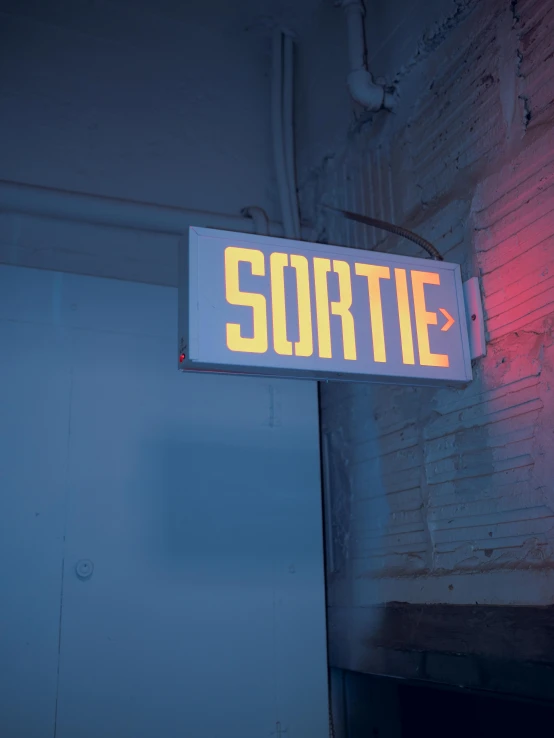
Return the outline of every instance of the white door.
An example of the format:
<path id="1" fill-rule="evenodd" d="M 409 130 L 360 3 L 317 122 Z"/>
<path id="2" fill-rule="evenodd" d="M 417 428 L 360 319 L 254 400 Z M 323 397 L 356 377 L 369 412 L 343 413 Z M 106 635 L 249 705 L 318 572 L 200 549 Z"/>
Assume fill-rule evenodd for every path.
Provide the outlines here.
<path id="1" fill-rule="evenodd" d="M 61 591 L 67 485 L 71 370 L 68 332 L 61 328 L 56 286 L 60 283 L 60 275 L 0 266 L 0 735 L 9 738 L 50 738 L 54 735 L 58 668 Z"/>
<path id="2" fill-rule="evenodd" d="M 43 675 L 24 685 L 25 698 L 17 713 L 4 699 L 0 719 L 17 727 L 10 735 L 52 736 L 52 728 L 40 729 L 52 713 L 52 683 L 57 702 L 54 718 L 56 738 L 253 738 L 281 734 L 287 738 L 318 738 L 327 735 L 327 681 L 316 384 L 219 376 L 180 375 L 175 368 L 177 292 L 166 288 L 4 267 L 2 285 L 2 330 L 0 341 L 14 355 L 8 365 L 18 377 L 19 395 L 10 397 L 8 425 L 31 439 L 24 464 L 14 430 L 4 463 L 10 471 L 7 510 L 11 532 L 5 553 L 20 564 L 19 576 L 7 576 L 13 610 L 2 637 L 15 644 L 8 650 L 12 672 L 26 676 L 18 666 L 25 657 L 21 628 L 30 629 L 25 602 L 48 627 L 43 633 Z M 39 518 L 29 516 L 38 496 L 28 473 L 36 455 L 51 475 L 39 496 L 52 512 L 41 530 L 40 544 L 48 553 L 49 568 L 25 559 L 25 547 Z M 46 374 L 31 344 L 37 335 L 49 358 Z M 44 717 L 34 719 L 24 709 L 40 698 Z M 44 442 L 54 452 L 48 463 L 38 450 Z M 59 632 L 59 665 L 51 656 Z"/>

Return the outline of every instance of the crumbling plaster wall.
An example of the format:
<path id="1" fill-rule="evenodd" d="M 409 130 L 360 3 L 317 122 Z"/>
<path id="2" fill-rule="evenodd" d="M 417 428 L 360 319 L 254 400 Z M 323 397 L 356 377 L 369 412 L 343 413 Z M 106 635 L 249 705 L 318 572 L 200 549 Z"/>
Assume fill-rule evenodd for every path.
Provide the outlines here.
<path id="1" fill-rule="evenodd" d="M 366 17 L 372 70 L 398 85 L 400 101 L 397 111 L 368 117 L 356 109 L 343 130 L 342 145 L 337 146 L 337 115 L 332 130 L 323 126 L 299 130 L 310 143 L 299 173 L 302 212 L 317 237 L 332 243 L 423 256 L 416 246 L 325 214 L 319 206 L 323 201 L 406 225 L 434 242 L 447 260 L 461 263 L 463 278 L 481 276 L 488 340 L 488 356 L 474 364 L 474 381 L 463 390 L 327 384 L 322 387 L 323 430 L 328 451 L 332 533 L 329 606 L 368 606 L 386 601 L 498 604 L 546 604 L 554 602 L 554 387 L 552 334 L 554 299 L 554 3 L 543 0 L 471 0 L 413 5 L 397 0 L 393 3 L 373 3 L 375 11 Z"/>

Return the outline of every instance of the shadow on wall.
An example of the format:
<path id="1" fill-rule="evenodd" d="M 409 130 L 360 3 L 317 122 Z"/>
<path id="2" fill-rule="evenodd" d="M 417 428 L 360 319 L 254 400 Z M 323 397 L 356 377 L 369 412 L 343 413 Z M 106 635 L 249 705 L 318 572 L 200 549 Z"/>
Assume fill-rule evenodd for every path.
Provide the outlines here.
<path id="1" fill-rule="evenodd" d="M 183 428 L 176 427 L 162 430 L 159 435 L 144 440 L 134 487 L 129 489 L 129 505 L 138 502 L 141 509 L 139 537 L 145 536 L 150 557 L 166 570 L 187 572 L 196 581 L 202 581 L 206 575 L 223 577 L 227 583 L 246 585 L 249 573 L 256 577 L 261 571 L 267 572 L 276 559 L 283 556 L 285 538 L 290 541 L 290 548 L 296 552 L 296 566 L 300 568 L 298 544 L 305 543 L 300 552 L 311 563 L 317 554 L 321 530 L 320 520 L 313 519 L 314 498 L 309 494 L 298 496 L 304 476 L 306 491 L 314 488 L 312 456 L 289 448 L 286 453 L 287 464 L 283 466 L 283 454 L 277 454 L 269 438 L 267 447 L 259 436 L 250 443 L 239 444 L 231 436 L 218 438 L 213 434 L 204 438 L 200 429 L 193 441 L 183 433 Z M 268 480 L 262 486 L 259 479 Z"/>

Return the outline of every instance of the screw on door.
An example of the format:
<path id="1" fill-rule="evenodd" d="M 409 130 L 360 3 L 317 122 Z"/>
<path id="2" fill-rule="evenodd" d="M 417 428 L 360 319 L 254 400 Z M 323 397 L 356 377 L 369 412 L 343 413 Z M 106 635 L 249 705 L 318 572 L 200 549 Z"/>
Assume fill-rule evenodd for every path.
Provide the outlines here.
<path id="1" fill-rule="evenodd" d="M 83 559 L 78 561 L 75 568 L 77 577 L 82 580 L 89 579 L 92 575 L 94 568 L 93 562 L 87 559 Z"/>

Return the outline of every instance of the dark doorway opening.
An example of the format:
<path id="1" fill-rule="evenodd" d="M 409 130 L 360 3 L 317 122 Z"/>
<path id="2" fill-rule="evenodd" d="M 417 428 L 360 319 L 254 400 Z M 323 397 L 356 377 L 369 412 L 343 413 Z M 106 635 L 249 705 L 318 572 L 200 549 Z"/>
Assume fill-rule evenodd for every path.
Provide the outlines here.
<path id="1" fill-rule="evenodd" d="M 554 704 L 513 699 L 499 695 L 412 685 L 398 685 L 398 693 L 401 716 L 401 738 L 440 738 L 490 738 L 496 736 L 503 738 L 521 738 L 525 736 L 540 735 L 554 725 Z"/>
<path id="2" fill-rule="evenodd" d="M 332 669 L 333 710 L 335 714 L 335 738 L 520 738 L 548 733 L 554 722 L 554 701 L 542 700 L 520 699 L 494 692 L 474 691 L 435 684 L 376 676 Z"/>

